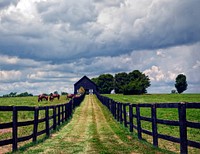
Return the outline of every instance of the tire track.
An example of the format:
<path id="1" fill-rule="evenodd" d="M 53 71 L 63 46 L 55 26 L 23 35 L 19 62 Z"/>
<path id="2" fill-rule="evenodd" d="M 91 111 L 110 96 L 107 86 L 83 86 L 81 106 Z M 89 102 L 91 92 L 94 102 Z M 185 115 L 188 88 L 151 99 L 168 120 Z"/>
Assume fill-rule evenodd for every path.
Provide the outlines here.
<path id="1" fill-rule="evenodd" d="M 107 150 L 108 153 L 128 153 L 131 152 L 127 149 L 130 149 L 132 145 L 129 145 L 118 136 L 114 130 L 110 127 L 110 123 L 107 120 L 107 119 L 103 113 L 101 103 L 100 105 L 94 97 L 92 98 L 94 105 L 96 120 L 95 118 L 96 122 L 95 122 L 97 126 L 97 133 L 99 134 L 99 138 L 101 142 Z M 111 119 L 112 121 L 114 120 L 112 119 Z M 116 148 L 113 148 L 114 147 Z"/>
<path id="2" fill-rule="evenodd" d="M 106 108 L 97 100 L 96 96 L 92 95 L 87 95 L 81 105 L 81 106 L 76 109 L 73 117 L 69 123 L 65 126 L 58 132 L 53 135 L 48 139 L 42 143 L 30 148 L 23 152 L 19 151 L 19 153 L 32 153 L 51 154 L 60 153 L 69 154 L 73 153 L 84 154 L 111 153 L 121 154 L 146 153 L 157 153 L 157 151 L 151 147 L 143 144 L 137 140 L 132 138 L 127 138 L 127 134 L 130 135 L 129 132 L 122 129 L 121 125 L 116 122 Z"/>

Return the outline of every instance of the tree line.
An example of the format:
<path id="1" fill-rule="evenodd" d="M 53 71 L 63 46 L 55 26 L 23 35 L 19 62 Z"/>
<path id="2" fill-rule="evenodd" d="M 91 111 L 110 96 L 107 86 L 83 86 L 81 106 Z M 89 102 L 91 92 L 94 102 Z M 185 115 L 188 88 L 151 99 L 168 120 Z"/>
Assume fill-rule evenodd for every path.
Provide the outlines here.
<path id="1" fill-rule="evenodd" d="M 113 76 L 114 75 L 108 74 L 102 74 L 98 76 L 100 77 L 93 78 L 91 79 L 98 87 L 99 92 L 102 94 L 107 94 L 111 93 L 112 90 L 115 90 L 115 93 L 121 93 L 125 95 L 142 94 L 148 93 L 147 92 L 147 88 L 150 87 L 150 80 L 148 76 L 138 70 L 134 70 L 134 71 L 128 73 L 124 72 L 118 73 Z M 173 94 L 177 90 L 178 93 L 181 93 L 187 90 L 187 85 L 186 76 L 182 74 L 179 74 L 176 78 L 174 87 L 175 85 L 176 90 L 173 90 Z"/>
<path id="2" fill-rule="evenodd" d="M 33 94 L 26 92 L 22 92 L 24 93 L 17 94 L 17 92 L 11 92 L 8 94 L 6 94 L 1 97 L 24 97 L 33 96 Z"/>
<path id="3" fill-rule="evenodd" d="M 149 77 L 147 76 L 143 73 L 138 70 L 134 70 L 134 71 L 128 73 L 124 72 L 118 73 L 113 76 L 114 75 L 108 74 L 103 74 L 98 77 L 90 79 L 98 86 L 98 88 L 99 92 L 103 94 L 107 94 L 111 92 L 114 88 L 116 94 L 117 93 L 122 93 L 126 95 L 137 94 L 142 94 L 147 93 L 147 91 L 146 89 L 151 85 Z"/>
<path id="4" fill-rule="evenodd" d="M 35 96 L 31 93 L 25 92 L 18 94 L 16 93 L 18 92 L 11 92 L 8 94 L 4 94 L 6 95 L 0 96 L 1 97 L 26 97 Z M 66 95 L 69 93 L 65 92 L 61 92 L 61 95 Z M 58 91 L 54 91 L 54 94 L 58 94 Z M 50 95 L 45 93 L 44 93 L 46 95 Z"/>

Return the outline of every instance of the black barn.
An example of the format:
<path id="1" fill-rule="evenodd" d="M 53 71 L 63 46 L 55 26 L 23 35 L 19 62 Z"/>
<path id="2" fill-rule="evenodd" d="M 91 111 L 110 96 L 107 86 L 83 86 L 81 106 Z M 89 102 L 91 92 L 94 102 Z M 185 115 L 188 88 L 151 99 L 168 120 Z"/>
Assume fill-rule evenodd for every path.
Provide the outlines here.
<path id="1" fill-rule="evenodd" d="M 87 94 L 92 93 L 96 94 L 98 92 L 98 88 L 97 85 L 86 76 L 83 76 L 79 81 L 74 84 L 74 94 L 77 94 L 78 89 L 81 87 L 83 87 L 85 89 L 86 93 Z"/>

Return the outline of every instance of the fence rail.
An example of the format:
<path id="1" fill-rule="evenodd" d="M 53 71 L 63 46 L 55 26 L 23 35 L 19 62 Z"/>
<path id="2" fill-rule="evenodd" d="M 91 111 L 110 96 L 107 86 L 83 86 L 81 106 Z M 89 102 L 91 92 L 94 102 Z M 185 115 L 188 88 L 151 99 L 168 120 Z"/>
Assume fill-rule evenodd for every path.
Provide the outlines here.
<path id="1" fill-rule="evenodd" d="M 16 151 L 18 148 L 18 143 L 32 139 L 33 143 L 37 141 L 37 137 L 43 134 L 46 134 L 46 137 L 50 135 L 51 130 L 56 130 L 57 126 L 61 125 L 63 122 L 68 120 L 72 115 L 73 111 L 76 107 L 80 105 L 80 104 L 84 98 L 84 94 L 82 96 L 71 99 L 70 102 L 63 104 L 51 106 L 32 107 L 26 106 L 0 106 L 0 112 L 4 112 L 7 111 L 12 112 L 12 122 L 4 123 L 0 123 L 0 129 L 5 129 L 12 128 L 12 138 L 4 140 L 0 140 L 0 146 L 4 146 L 7 145 L 12 144 L 12 151 Z M 33 120 L 23 121 L 22 122 L 18 121 L 18 112 L 21 111 L 30 111 L 34 112 L 34 115 Z M 24 126 L 30 126 L 28 125 L 33 125 L 33 130 L 31 135 L 20 137 L 18 137 L 18 128 Z M 38 125 L 43 122 L 45 122 L 45 129 L 38 131 Z M 39 114 L 41 110 L 45 112 L 45 117 L 41 118 L 39 118 Z M 53 120 L 53 123 L 50 127 L 50 120 Z M 51 109 L 52 111 L 52 115 L 49 115 L 50 111 Z"/>
<path id="2" fill-rule="evenodd" d="M 125 127 L 129 127 L 129 132 L 133 132 L 134 128 L 137 132 L 138 138 L 142 140 L 142 133 L 152 136 L 153 140 L 153 145 L 158 148 L 158 138 L 181 144 L 180 145 L 180 153 L 188 153 L 188 146 L 198 148 L 200 148 L 200 142 L 189 140 L 188 141 L 187 134 L 187 128 L 191 128 L 200 129 L 200 123 L 198 122 L 192 122 L 187 120 L 186 117 L 186 110 L 189 109 L 200 109 L 200 103 L 171 103 L 149 104 L 133 104 L 116 102 L 113 100 L 107 97 L 101 95 L 97 95 L 98 99 L 108 108 L 113 115 L 115 119 L 121 123 L 123 123 Z M 178 121 L 168 120 L 158 119 L 157 116 L 157 109 L 159 108 L 174 108 L 178 109 Z M 179 138 L 172 136 L 166 135 L 159 133 L 158 132 L 158 124 L 162 124 L 171 126 L 175 126 L 179 127 L 179 134 L 180 134 Z M 150 108 L 151 110 L 151 117 L 149 117 L 141 116 L 140 112 L 141 108 Z M 141 123 L 141 121 L 146 121 L 151 123 L 152 127 L 151 131 L 146 129 L 142 128 Z M 132 123 L 134 118 L 136 119 L 136 123 Z M 133 113 L 133 108 L 136 112 L 136 114 Z"/>

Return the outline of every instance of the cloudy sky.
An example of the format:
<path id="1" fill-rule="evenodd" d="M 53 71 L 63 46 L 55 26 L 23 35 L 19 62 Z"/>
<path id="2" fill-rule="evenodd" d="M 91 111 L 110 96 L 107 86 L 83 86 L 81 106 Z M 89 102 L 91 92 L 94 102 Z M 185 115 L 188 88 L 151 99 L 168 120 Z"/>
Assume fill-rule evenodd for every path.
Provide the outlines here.
<path id="1" fill-rule="evenodd" d="M 104 73 L 114 74 L 120 72 L 129 72 L 137 69 L 149 76 L 151 80 L 151 87 L 147 89 L 149 93 L 170 93 L 174 86 L 176 76 L 181 73 L 186 74 L 188 85 L 187 93 L 200 93 L 200 0 L 95 0 L 22 0 L 0 0 L 0 95 L 15 92 L 21 93 L 27 91 L 34 94 L 54 92 L 56 90 L 60 92 L 62 91 L 73 92 L 73 84 L 80 79 L 83 75 L 87 75 L 89 78 L 96 77 Z"/>

